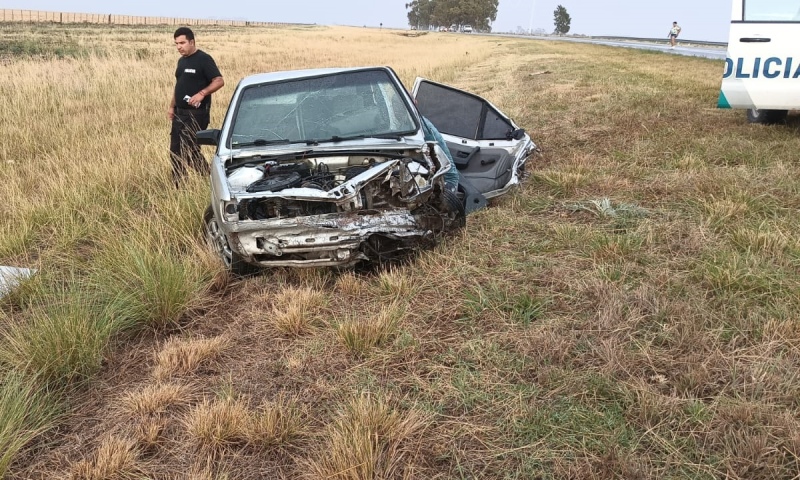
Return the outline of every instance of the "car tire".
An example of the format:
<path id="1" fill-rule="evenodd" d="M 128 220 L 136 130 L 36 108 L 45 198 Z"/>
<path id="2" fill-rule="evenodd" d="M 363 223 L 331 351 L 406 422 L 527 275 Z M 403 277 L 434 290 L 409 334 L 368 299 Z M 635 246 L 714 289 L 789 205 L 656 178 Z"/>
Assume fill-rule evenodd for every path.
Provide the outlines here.
<path id="1" fill-rule="evenodd" d="M 465 227 L 466 223 L 466 217 L 464 204 L 457 194 L 447 189 L 444 189 L 441 194 L 441 198 L 444 209 L 450 214 L 450 223 L 449 230 L 456 230 Z"/>
<path id="2" fill-rule="evenodd" d="M 205 237 L 208 244 L 219 257 L 230 272 L 238 276 L 248 276 L 257 272 L 258 268 L 248 263 L 230 247 L 227 237 L 220 227 L 213 213 L 211 206 L 208 206 L 203 217 Z"/>
<path id="3" fill-rule="evenodd" d="M 788 114 L 788 110 L 776 110 L 754 109 L 747 109 L 747 120 L 749 123 L 770 125 L 783 122 Z"/>

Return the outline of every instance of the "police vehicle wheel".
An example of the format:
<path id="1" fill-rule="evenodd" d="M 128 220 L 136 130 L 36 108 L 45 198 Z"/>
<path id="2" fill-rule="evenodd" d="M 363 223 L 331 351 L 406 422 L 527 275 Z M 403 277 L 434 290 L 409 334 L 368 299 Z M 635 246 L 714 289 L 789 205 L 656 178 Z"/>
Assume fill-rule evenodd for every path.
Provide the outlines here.
<path id="1" fill-rule="evenodd" d="M 787 116 L 788 110 L 775 110 L 753 109 L 747 109 L 747 119 L 749 123 L 764 124 L 773 124 L 783 122 Z"/>

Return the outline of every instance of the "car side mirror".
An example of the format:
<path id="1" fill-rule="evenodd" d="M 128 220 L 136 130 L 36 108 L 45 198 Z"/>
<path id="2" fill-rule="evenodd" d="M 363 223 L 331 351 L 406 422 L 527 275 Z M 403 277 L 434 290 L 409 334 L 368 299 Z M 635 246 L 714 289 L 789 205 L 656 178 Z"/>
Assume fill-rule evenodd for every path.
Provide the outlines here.
<path id="1" fill-rule="evenodd" d="M 524 137 L 526 133 L 524 129 L 519 128 L 514 130 L 513 130 L 508 133 L 507 136 L 508 139 L 520 140 Z"/>
<path id="2" fill-rule="evenodd" d="M 221 132 L 219 129 L 209 129 L 207 130 L 201 130 L 196 133 L 197 143 L 201 145 L 206 145 L 217 146 L 219 142 L 219 139 Z"/>

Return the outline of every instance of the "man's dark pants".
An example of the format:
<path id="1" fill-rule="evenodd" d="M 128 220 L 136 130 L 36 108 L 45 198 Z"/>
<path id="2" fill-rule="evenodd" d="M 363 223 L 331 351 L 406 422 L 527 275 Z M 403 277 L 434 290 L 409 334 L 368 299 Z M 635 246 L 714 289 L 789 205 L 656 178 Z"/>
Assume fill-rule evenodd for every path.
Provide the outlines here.
<path id="1" fill-rule="evenodd" d="M 210 172 L 208 164 L 201 151 L 196 139 L 196 131 L 207 129 L 210 118 L 210 112 L 208 108 L 196 109 L 189 109 L 175 108 L 170 137 L 170 146 L 173 182 L 178 187 L 182 178 L 186 176 L 188 167 L 192 168 L 202 175 L 208 175 Z"/>

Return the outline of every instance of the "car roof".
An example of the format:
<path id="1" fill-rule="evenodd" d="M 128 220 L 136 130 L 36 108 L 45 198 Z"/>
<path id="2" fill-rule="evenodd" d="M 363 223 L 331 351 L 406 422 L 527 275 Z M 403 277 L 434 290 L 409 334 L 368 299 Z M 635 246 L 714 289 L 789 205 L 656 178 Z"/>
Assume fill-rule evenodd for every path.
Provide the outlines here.
<path id="1" fill-rule="evenodd" d="M 248 76 L 242 79 L 240 83 L 242 87 L 259 84 L 303 78 L 321 76 L 354 71 L 372 70 L 375 69 L 388 70 L 387 67 L 376 66 L 374 67 L 358 67 L 336 68 L 304 69 L 272 72 L 256 74 Z"/>

